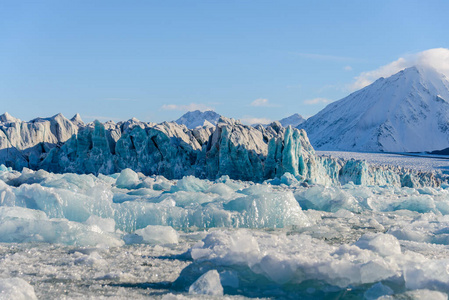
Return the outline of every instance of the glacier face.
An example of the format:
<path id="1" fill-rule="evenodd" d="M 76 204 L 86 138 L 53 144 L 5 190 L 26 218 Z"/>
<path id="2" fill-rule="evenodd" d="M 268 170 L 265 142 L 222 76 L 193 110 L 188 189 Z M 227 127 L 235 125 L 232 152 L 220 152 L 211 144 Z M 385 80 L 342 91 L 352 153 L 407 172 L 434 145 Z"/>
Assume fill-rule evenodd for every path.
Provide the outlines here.
<path id="1" fill-rule="evenodd" d="M 441 184 L 441 179 L 436 174 L 384 167 L 373 166 L 360 161 L 344 161 L 336 159 L 316 156 L 305 131 L 283 126 L 278 122 L 274 122 L 268 126 L 246 126 L 235 120 L 221 117 L 215 127 L 200 127 L 190 130 L 183 125 L 165 122 L 160 124 L 140 122 L 137 118 L 118 123 L 111 122 L 101 123 L 97 121 L 85 125 L 77 115 L 71 120 L 65 119 L 61 114 L 47 119 L 38 119 L 28 122 L 18 121 L 9 116 L 4 116 L 5 121 L 0 124 L 4 136 L 1 150 L 3 154 L 0 162 L 17 170 L 24 168 L 41 169 L 58 173 L 72 173 L 113 174 L 128 168 L 147 175 L 162 175 L 170 179 L 191 175 L 201 178 L 215 179 L 226 174 L 233 179 L 261 182 L 268 179 L 279 178 L 287 172 L 296 179 L 310 183 L 331 184 L 353 182 L 364 185 L 391 184 L 410 187 L 427 185 L 434 186 Z"/>
<path id="2" fill-rule="evenodd" d="M 317 150 L 342 150 L 355 151 L 418 152 L 444 149 L 448 147 L 449 141 L 449 83 L 445 76 L 432 69 L 421 67 L 410 67 L 386 79 L 382 78 L 370 85 L 340 100 L 330 104 L 324 109 L 299 126 L 307 131 L 312 144 Z"/>
<path id="3" fill-rule="evenodd" d="M 5 164 L 20 170 L 24 167 L 35 168 L 39 168 L 39 164 L 45 154 L 58 145 L 62 144 L 78 133 L 79 128 L 85 125 L 77 113 L 71 120 L 66 119 L 62 114 L 58 114 L 50 118 L 37 118 L 27 122 L 22 121 L 13 117 L 7 113 L 0 116 L 0 161 Z"/>

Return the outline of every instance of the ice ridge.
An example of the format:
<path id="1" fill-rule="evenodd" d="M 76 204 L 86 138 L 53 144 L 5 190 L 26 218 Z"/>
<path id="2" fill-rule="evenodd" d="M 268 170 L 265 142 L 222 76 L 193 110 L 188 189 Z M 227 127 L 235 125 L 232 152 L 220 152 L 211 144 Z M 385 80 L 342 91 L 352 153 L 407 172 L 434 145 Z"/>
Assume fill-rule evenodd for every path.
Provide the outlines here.
<path id="1" fill-rule="evenodd" d="M 41 169 L 57 173 L 70 173 L 114 174 L 128 168 L 146 175 L 161 175 L 170 179 L 178 179 L 189 175 L 213 180 L 227 174 L 232 179 L 260 182 L 271 179 L 280 178 L 287 172 L 296 180 L 308 183 L 331 184 L 352 182 L 363 185 L 389 184 L 399 186 L 437 186 L 442 184 L 438 174 L 425 173 L 388 167 L 376 167 L 360 161 L 342 161 L 337 159 L 317 157 L 305 131 L 290 127 L 283 127 L 278 121 L 266 126 L 246 126 L 236 120 L 221 117 L 215 127 L 198 127 L 190 130 L 185 126 L 170 121 L 159 124 L 142 122 L 134 118 L 125 122 L 115 123 L 111 121 L 104 123 L 97 121 L 85 125 L 78 114 L 70 120 L 59 114 L 50 118 L 38 118 L 26 123 L 8 116 L 1 118 L 0 127 L 0 162 L 16 170 L 21 170 L 25 167 L 36 170 Z"/>

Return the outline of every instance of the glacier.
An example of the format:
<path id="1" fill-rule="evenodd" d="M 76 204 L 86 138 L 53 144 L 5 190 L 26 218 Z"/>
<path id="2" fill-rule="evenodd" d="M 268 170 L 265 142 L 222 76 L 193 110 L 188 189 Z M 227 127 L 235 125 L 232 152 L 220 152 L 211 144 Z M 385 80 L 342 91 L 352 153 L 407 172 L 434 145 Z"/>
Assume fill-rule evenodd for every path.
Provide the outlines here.
<path id="1" fill-rule="evenodd" d="M 310 143 L 306 131 L 290 127 L 284 127 L 277 121 L 265 127 L 260 125 L 255 127 L 243 125 L 237 120 L 220 117 L 216 126 L 207 126 L 190 129 L 183 125 L 167 122 L 158 124 L 141 122 L 135 119 L 117 123 L 111 122 L 102 123 L 97 121 L 85 125 L 78 114 L 70 120 L 59 114 L 50 118 L 39 118 L 25 123 L 6 114 L 0 117 L 0 163 L 19 171 L 25 168 L 35 170 L 44 170 L 56 173 L 101 174 L 113 174 L 129 168 L 145 175 L 160 175 L 170 179 L 179 179 L 185 176 L 193 176 L 204 179 L 214 180 L 224 175 L 228 176 L 232 179 L 260 182 L 270 179 L 279 178 L 285 173 L 289 173 L 299 180 L 308 183 L 333 184 L 344 184 L 351 181 L 357 184 L 372 185 L 390 184 L 404 186 L 439 186 L 446 178 L 434 172 L 422 172 L 414 170 L 372 165 L 362 161 L 344 160 L 328 157 L 318 157 Z"/>
<path id="2" fill-rule="evenodd" d="M 88 298 L 140 299 L 233 298 L 325 298 L 390 299 L 417 298 L 447 299 L 449 280 L 449 184 L 445 170 L 408 168 L 398 163 L 394 165 L 371 163 L 361 159 L 342 159 L 331 153 L 317 154 L 310 143 L 306 132 L 274 122 L 268 126 L 246 126 L 235 120 L 221 117 L 216 126 L 188 127 L 173 122 L 147 123 L 134 119 L 123 122 L 94 122 L 85 124 L 78 114 L 70 120 L 61 115 L 24 122 L 5 114 L 0 117 L 1 138 L 0 193 L 0 292 L 7 298 L 27 299 Z"/>

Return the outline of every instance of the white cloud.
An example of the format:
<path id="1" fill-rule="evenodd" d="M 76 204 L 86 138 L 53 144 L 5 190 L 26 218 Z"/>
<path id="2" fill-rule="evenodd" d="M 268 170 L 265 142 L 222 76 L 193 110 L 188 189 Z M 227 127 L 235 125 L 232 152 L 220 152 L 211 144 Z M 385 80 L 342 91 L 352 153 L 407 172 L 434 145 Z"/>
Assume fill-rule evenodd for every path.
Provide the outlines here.
<path id="1" fill-rule="evenodd" d="M 272 122 L 273 121 L 267 118 L 259 118 L 247 116 L 248 117 L 241 118 L 240 121 L 244 124 L 250 125 L 257 124 L 268 124 Z"/>
<path id="2" fill-rule="evenodd" d="M 199 110 L 201 111 L 214 110 L 214 108 L 209 106 L 205 104 L 199 103 L 191 103 L 187 105 L 167 104 L 162 105 L 161 109 L 163 110 L 167 110 L 186 111 L 190 111 Z"/>
<path id="3" fill-rule="evenodd" d="M 348 65 L 344 67 L 344 70 L 347 71 L 352 71 L 353 70 L 351 66 Z"/>
<path id="4" fill-rule="evenodd" d="M 370 84 L 381 77 L 388 77 L 406 68 L 413 66 L 419 66 L 430 67 L 435 69 L 443 74 L 447 77 L 449 77 L 449 49 L 443 48 L 436 48 L 423 51 L 418 53 L 405 55 L 394 61 L 375 70 L 364 72 L 362 72 L 348 88 L 353 91 L 360 89 Z"/>
<path id="5" fill-rule="evenodd" d="M 279 106 L 274 104 L 269 103 L 269 100 L 264 98 L 259 98 L 251 102 L 250 106 L 257 107 L 274 107 Z"/>
<path id="6" fill-rule="evenodd" d="M 331 100 L 324 98 L 313 98 L 315 99 L 311 99 L 303 101 L 304 104 L 311 105 L 322 104 L 326 104 L 332 102 Z"/>

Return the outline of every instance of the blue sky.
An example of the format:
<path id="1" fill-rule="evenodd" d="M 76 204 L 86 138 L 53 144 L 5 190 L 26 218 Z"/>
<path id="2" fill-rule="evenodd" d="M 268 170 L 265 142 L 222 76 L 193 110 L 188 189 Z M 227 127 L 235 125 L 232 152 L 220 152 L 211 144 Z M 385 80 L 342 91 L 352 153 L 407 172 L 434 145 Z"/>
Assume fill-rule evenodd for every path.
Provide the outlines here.
<path id="1" fill-rule="evenodd" d="M 84 120 L 124 120 L 135 117 L 143 121 L 159 122 L 178 118 L 187 110 L 212 108 L 219 113 L 229 117 L 238 118 L 250 123 L 259 119 L 276 120 L 297 112 L 305 116 L 312 116 L 331 101 L 338 100 L 353 91 L 356 78 L 405 57 L 411 57 L 431 48 L 449 48 L 449 42 L 447 38 L 449 1 L 175 1 L 0 1 L 0 110 L 23 120 L 50 116 L 60 112 L 68 118 L 79 112 Z"/>

